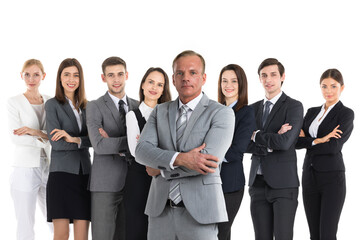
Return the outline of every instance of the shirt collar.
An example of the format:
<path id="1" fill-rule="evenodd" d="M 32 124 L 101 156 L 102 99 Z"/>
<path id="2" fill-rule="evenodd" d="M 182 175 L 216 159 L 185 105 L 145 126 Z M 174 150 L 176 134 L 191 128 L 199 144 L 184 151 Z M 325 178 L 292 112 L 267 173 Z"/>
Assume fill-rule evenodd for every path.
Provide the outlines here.
<path id="1" fill-rule="evenodd" d="M 235 101 L 228 106 L 229 107 L 231 108 L 235 106 L 238 101 L 237 99 L 236 101 Z"/>
<path id="2" fill-rule="evenodd" d="M 117 107 L 120 100 L 123 100 L 126 106 L 129 104 L 127 104 L 127 100 L 126 93 L 122 99 L 120 99 L 117 97 L 113 95 L 108 91 L 108 93 L 111 98 Z"/>
<path id="3" fill-rule="evenodd" d="M 202 91 L 201 94 L 186 104 L 193 112 L 195 108 L 200 101 L 204 94 L 203 93 Z M 179 110 L 182 106 L 183 105 L 184 105 L 181 101 L 179 97 Z"/>
<path id="4" fill-rule="evenodd" d="M 330 106 L 328 108 L 327 112 L 328 112 L 340 101 L 337 101 L 337 102 Z M 326 104 L 325 102 L 322 106 L 321 110 L 324 111 L 325 111 L 325 104 Z"/>
<path id="5" fill-rule="evenodd" d="M 283 92 L 281 90 L 281 92 L 276 95 L 276 96 L 269 100 L 265 97 L 264 100 L 263 104 L 267 103 L 265 102 L 268 101 L 269 101 L 273 104 L 271 105 L 275 105 L 278 100 L 281 96 Z"/>

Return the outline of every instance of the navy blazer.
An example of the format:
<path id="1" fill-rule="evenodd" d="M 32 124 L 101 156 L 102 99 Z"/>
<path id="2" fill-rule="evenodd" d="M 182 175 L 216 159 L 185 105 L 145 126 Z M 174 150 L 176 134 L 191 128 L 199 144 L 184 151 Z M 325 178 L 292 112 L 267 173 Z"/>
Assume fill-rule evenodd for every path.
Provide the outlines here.
<path id="1" fill-rule="evenodd" d="M 221 174 L 223 192 L 226 193 L 238 191 L 244 187 L 245 183 L 245 179 L 243 167 L 243 155 L 247 148 L 251 138 L 251 136 L 256 127 L 255 121 L 255 117 L 253 108 L 249 106 L 245 106 L 240 109 L 236 112 L 235 110 L 236 104 L 233 108 L 235 115 L 235 129 L 233 138 L 232 143 L 225 156 L 226 162 L 222 162 L 221 169 L 220 176 Z"/>
<path id="2" fill-rule="evenodd" d="M 246 152 L 252 153 L 252 160 L 249 179 L 249 186 L 252 186 L 256 177 L 259 165 L 261 165 L 262 173 L 267 184 L 273 188 L 277 189 L 286 188 L 294 188 L 299 186 L 299 183 L 297 171 L 297 160 L 295 147 L 302 124 L 303 120 L 303 107 L 301 102 L 291 98 L 283 92 L 279 99 L 273 107 L 265 123 L 264 128 L 262 125 L 263 106 L 264 104 L 262 100 L 252 104 L 255 112 L 256 122 L 258 131 L 255 138 L 255 143 L 251 141 Z M 278 134 L 278 132 L 284 123 L 289 123 L 292 127 L 292 129 L 283 134 Z M 272 149 L 272 151 L 268 151 L 268 149 Z"/>
<path id="3" fill-rule="evenodd" d="M 345 168 L 341 151 L 344 143 L 347 141 L 350 136 L 353 129 L 354 111 L 344 106 L 340 100 L 330 111 L 320 125 L 318 129 L 317 138 L 322 138 L 331 132 L 338 125 L 340 125 L 339 129 L 343 132 L 340 139 L 331 138 L 329 142 L 318 144 L 312 146 L 312 142 L 316 139 L 310 136 L 309 131 L 310 125 L 321 110 L 321 106 L 319 107 L 310 108 L 307 112 L 305 116 L 302 128 L 305 134 L 305 137 L 299 137 L 296 146 L 297 149 L 306 148 L 307 150 L 305 157 L 303 168 L 307 168 L 311 166 L 318 171 L 345 171 Z"/>
<path id="4" fill-rule="evenodd" d="M 91 145 L 88 135 L 86 124 L 86 113 L 84 109 L 81 109 L 82 113 L 82 129 L 80 132 L 75 115 L 69 103 L 62 104 L 53 98 L 46 102 L 45 106 L 46 116 L 46 125 L 48 137 L 52 147 L 51 152 L 50 172 L 65 172 L 75 174 L 79 174 L 81 166 L 83 174 L 89 174 L 91 165 L 90 159 L 89 148 Z M 69 143 L 62 139 L 55 141 L 51 141 L 52 134 L 51 136 L 50 134 L 55 128 L 66 131 L 71 137 L 80 137 L 81 141 L 81 145 L 79 149 L 79 145 L 75 143 Z"/>

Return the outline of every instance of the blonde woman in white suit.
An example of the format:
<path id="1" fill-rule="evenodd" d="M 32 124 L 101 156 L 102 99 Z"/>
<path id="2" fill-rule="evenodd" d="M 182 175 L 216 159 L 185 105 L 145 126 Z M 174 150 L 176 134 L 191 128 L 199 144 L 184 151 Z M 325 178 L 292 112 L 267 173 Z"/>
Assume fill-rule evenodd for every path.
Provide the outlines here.
<path id="1" fill-rule="evenodd" d="M 12 97 L 8 101 L 8 120 L 11 139 L 15 146 L 13 169 L 10 181 L 11 187 L 11 194 L 14 204 L 17 223 L 17 239 L 21 240 L 25 239 L 30 240 L 34 239 L 34 227 L 36 203 L 37 202 L 45 217 L 46 215 L 46 187 L 49 170 L 49 158 L 50 146 L 45 129 L 45 115 L 44 104 L 50 98 L 39 93 L 39 86 L 46 75 L 42 64 L 39 60 L 31 59 L 24 63 L 21 73 L 21 77 L 25 82 L 27 89 L 25 93 Z M 48 226 L 52 229 L 51 225 Z"/>

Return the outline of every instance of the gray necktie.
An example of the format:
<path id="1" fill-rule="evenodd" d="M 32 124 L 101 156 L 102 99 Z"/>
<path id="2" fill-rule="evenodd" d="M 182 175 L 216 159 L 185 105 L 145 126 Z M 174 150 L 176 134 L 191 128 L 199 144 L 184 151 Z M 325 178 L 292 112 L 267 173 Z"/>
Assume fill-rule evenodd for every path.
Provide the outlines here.
<path id="1" fill-rule="evenodd" d="M 262 122 L 262 126 L 263 128 L 265 124 L 267 119 L 270 112 L 270 107 L 272 103 L 270 101 L 266 101 L 265 104 L 265 109 L 263 115 Z"/>
<path id="2" fill-rule="evenodd" d="M 177 148 L 179 151 L 179 147 L 187 124 L 187 113 L 189 109 L 188 105 L 183 105 L 180 110 L 180 113 L 178 118 L 176 122 L 176 142 Z M 171 181 L 170 185 L 169 198 L 176 204 L 177 204 L 182 200 L 180 192 L 180 183 L 178 179 L 175 179 Z"/>

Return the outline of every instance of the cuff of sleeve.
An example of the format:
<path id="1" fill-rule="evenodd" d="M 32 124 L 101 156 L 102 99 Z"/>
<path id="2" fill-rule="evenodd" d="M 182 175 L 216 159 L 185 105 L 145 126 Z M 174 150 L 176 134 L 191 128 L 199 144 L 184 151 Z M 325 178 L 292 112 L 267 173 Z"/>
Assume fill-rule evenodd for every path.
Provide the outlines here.
<path id="1" fill-rule="evenodd" d="M 253 135 L 253 138 L 252 139 L 255 144 L 256 134 L 261 130 L 256 130 Z"/>
<path id="2" fill-rule="evenodd" d="M 174 167 L 173 165 L 177 156 L 179 155 L 179 152 L 176 152 L 173 156 L 171 160 L 169 166 L 171 167 L 169 168 L 173 170 L 177 167 L 176 166 Z"/>
<path id="3" fill-rule="evenodd" d="M 78 145 L 79 150 L 81 147 L 81 145 L 82 141 L 80 137 L 79 140 L 80 138 L 80 143 Z"/>

